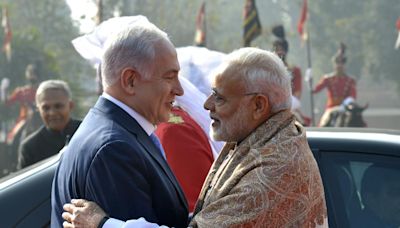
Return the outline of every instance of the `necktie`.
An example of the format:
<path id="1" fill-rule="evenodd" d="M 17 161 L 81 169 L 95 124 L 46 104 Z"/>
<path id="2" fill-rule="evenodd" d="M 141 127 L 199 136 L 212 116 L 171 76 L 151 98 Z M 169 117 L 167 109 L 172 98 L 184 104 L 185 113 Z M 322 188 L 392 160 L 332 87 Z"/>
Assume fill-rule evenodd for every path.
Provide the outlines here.
<path id="1" fill-rule="evenodd" d="M 161 154 L 164 158 L 165 160 L 166 158 L 165 152 L 157 136 L 156 136 L 153 132 L 150 136 L 151 139 L 156 146 L 159 150 Z"/>

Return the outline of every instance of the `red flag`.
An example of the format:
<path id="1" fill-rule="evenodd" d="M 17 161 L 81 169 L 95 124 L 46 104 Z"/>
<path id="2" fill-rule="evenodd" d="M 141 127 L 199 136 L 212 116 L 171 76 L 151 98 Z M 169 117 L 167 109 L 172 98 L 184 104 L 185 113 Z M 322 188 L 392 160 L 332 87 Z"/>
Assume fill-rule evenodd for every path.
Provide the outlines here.
<path id="1" fill-rule="evenodd" d="M 400 45 L 400 16 L 397 20 L 396 25 L 398 32 L 398 37 L 395 45 L 395 49 L 399 49 Z"/>
<path id="2" fill-rule="evenodd" d="M 194 41 L 196 46 L 206 46 L 206 35 L 205 16 L 205 2 L 203 2 L 197 16 L 196 23 L 196 30 L 195 39 Z"/>
<path id="3" fill-rule="evenodd" d="M 307 39 L 307 34 L 305 30 L 305 24 L 307 19 L 307 15 L 308 7 L 307 0 L 303 0 L 303 3 L 301 13 L 300 19 L 297 26 L 298 31 L 302 39 L 305 40 Z"/>
<path id="4" fill-rule="evenodd" d="M 11 58 L 11 46 L 12 34 L 8 16 L 8 11 L 6 7 L 3 7 L 2 12 L 2 26 L 4 30 L 4 37 L 2 50 L 4 51 L 8 60 L 9 62 Z"/>

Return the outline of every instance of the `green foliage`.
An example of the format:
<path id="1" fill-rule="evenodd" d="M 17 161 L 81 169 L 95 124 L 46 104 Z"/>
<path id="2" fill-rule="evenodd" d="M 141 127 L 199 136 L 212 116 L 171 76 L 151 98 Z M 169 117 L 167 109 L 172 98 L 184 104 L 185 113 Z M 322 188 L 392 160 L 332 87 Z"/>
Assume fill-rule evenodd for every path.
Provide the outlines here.
<path id="1" fill-rule="evenodd" d="M 88 74 L 83 74 L 80 72 L 86 72 L 89 67 L 87 63 L 76 53 L 71 44 L 71 40 L 75 38 L 79 35 L 78 28 L 74 26 L 70 16 L 70 10 L 65 1 L 43 0 L 37 0 L 33 1 L 27 0 L 9 0 L 7 1 L 2 1 L 0 5 L 7 5 L 9 13 L 9 18 L 13 34 L 12 43 L 12 58 L 9 63 L 2 52 L 0 56 L 0 79 L 6 77 L 10 79 L 11 84 L 9 90 L 11 91 L 16 87 L 25 84 L 25 67 L 31 63 L 35 63 L 38 67 L 38 71 L 40 80 L 53 79 L 61 79 L 67 81 L 71 86 L 73 93 L 83 95 L 80 97 L 74 97 L 76 100 L 75 116 L 82 117 L 86 112 L 89 107 L 81 106 L 82 102 L 80 100 L 87 96 L 83 91 L 83 82 L 91 81 L 94 77 L 88 78 Z M 0 39 L 4 36 L 2 29 L 0 33 Z"/>
<path id="2" fill-rule="evenodd" d="M 398 80 L 400 69 L 400 51 L 393 48 L 397 34 L 394 21 L 399 17 L 400 7 L 397 0 L 387 0 L 383 1 L 369 0 L 360 1 L 344 0 L 314 1 L 309 0 L 309 11 L 308 28 L 310 32 L 313 73 L 316 82 L 325 73 L 332 71 L 331 58 L 337 50 L 340 40 L 347 44 L 348 58 L 347 71 L 357 79 L 372 82 L 389 80 L 398 86 L 400 91 L 400 80 Z M 8 5 L 13 34 L 13 59 L 9 64 L 2 53 L 0 57 L 0 77 L 12 78 L 12 88 L 24 83 L 24 71 L 26 65 L 33 62 L 38 64 L 41 76 L 45 78 L 60 78 L 68 81 L 71 85 L 77 106 L 76 116 L 82 117 L 92 103 L 95 87 L 94 78 L 95 72 L 89 65 L 73 48 L 70 41 L 79 35 L 79 28 L 75 26 L 76 22 L 71 20 L 69 8 L 63 0 L 0 0 L 0 5 Z M 192 45 L 195 31 L 196 15 L 203 0 L 103 0 L 103 21 L 116 15 L 127 16 L 142 14 L 168 33 L 177 47 Z M 302 0 L 256 0 L 263 31 L 261 35 L 251 45 L 270 50 L 274 38 L 270 31 L 275 24 L 284 24 L 288 41 L 290 45 L 288 58 L 289 62 L 300 66 L 304 71 L 307 65 L 306 50 L 297 33 L 297 22 L 299 18 Z M 240 47 L 242 43 L 242 32 L 244 0 L 216 0 L 206 2 L 206 15 L 207 47 L 214 50 L 229 52 Z M 0 39 L 4 34 L 0 30 Z"/>

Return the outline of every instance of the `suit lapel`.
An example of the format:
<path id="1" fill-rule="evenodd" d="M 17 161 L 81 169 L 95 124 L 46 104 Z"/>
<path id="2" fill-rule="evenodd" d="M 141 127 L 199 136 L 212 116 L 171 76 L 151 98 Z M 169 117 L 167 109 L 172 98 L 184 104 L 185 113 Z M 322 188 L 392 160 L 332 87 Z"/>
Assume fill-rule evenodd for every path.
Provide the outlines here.
<path id="1" fill-rule="evenodd" d="M 159 150 L 136 120 L 127 113 L 122 109 L 110 101 L 102 97 L 100 97 L 96 103 L 95 107 L 103 112 L 107 116 L 111 119 L 115 120 L 118 124 L 126 129 L 136 137 L 138 141 L 158 164 L 173 184 L 176 190 L 181 201 L 187 209 L 187 204 L 186 199 L 182 190 L 179 184 L 171 170 L 165 159 L 161 154 Z"/>
<path id="2" fill-rule="evenodd" d="M 149 153 L 158 163 L 162 168 L 165 173 L 171 181 L 173 184 L 183 204 L 187 207 L 187 204 L 186 199 L 182 190 L 175 176 L 172 172 L 166 160 L 161 154 L 159 150 L 147 134 L 139 134 L 141 135 L 136 135 L 138 136 L 138 140 L 142 145 Z"/>

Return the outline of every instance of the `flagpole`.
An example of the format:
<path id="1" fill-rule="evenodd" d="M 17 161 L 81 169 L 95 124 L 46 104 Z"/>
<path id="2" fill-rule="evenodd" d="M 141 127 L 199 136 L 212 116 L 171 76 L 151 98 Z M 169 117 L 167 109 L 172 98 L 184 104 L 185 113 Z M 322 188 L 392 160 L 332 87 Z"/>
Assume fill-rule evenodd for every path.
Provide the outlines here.
<path id="1" fill-rule="evenodd" d="M 96 0 L 97 10 L 98 10 L 96 16 L 96 22 L 95 20 L 96 25 L 99 25 L 103 20 L 103 1 L 101 0 Z"/>
<path id="2" fill-rule="evenodd" d="M 204 0 L 204 21 L 203 19 L 204 32 L 205 36 L 204 34 L 204 47 L 207 47 L 207 34 L 206 19 L 206 7 L 205 9 L 206 5 L 206 3 Z"/>
<path id="3" fill-rule="evenodd" d="M 310 90 L 310 97 L 311 115 L 311 126 L 316 126 L 315 123 L 314 107 L 313 88 L 313 80 L 312 73 L 311 69 L 312 69 L 311 50 L 310 34 L 308 28 L 307 30 L 307 38 L 306 42 L 307 50 L 307 62 L 308 66 L 307 73 L 306 77 L 308 80 Z"/>

